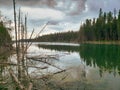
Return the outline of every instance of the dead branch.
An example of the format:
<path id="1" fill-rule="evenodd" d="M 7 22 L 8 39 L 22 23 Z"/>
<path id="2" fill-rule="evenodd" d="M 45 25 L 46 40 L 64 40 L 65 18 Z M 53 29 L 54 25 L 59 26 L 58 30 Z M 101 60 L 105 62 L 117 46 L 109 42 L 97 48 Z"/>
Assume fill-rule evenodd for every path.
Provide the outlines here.
<path id="1" fill-rule="evenodd" d="M 37 77 L 37 79 L 41 79 L 48 78 L 51 76 L 58 74 L 59 74 L 66 71 L 67 70 L 60 70 L 62 71 L 58 71 L 51 74 L 47 74 L 47 75 L 41 77 Z"/>
<path id="2" fill-rule="evenodd" d="M 39 37 L 39 36 L 44 29 L 45 29 L 49 22 L 48 21 L 45 25 L 35 37 L 35 38 Z M 32 45 L 32 41 L 27 48 L 27 49 Z M 32 33 L 31 35 L 33 35 Z"/>
<path id="3" fill-rule="evenodd" d="M 38 59 L 34 58 L 30 57 L 32 58 L 26 58 L 28 59 L 41 62 L 45 64 L 47 64 L 56 68 L 60 70 L 62 70 L 62 69 L 48 62 L 44 61 L 43 62 L 43 58 L 39 59 L 41 58 Z"/>
<path id="4" fill-rule="evenodd" d="M 47 22 L 44 26 L 36 36 L 36 38 L 40 35 L 43 30 L 45 29 L 49 22 Z"/>
<path id="5" fill-rule="evenodd" d="M 11 63 L 0 63 L 0 65 L 9 65 L 12 66 L 10 65 L 17 66 L 23 66 L 23 65 Z M 43 67 L 40 67 L 31 65 L 27 65 L 27 67 L 37 68 L 42 69 L 47 69 L 48 67 L 47 66 Z"/>
<path id="6" fill-rule="evenodd" d="M 27 56 L 28 59 L 46 59 L 44 60 L 49 59 L 59 60 L 59 56 L 57 55 L 41 55 L 43 56 L 39 55 L 37 56 L 29 57 Z"/>
<path id="7" fill-rule="evenodd" d="M 33 85 L 30 81 L 29 85 L 28 90 L 32 90 L 33 86 Z"/>
<path id="8" fill-rule="evenodd" d="M 52 74 L 57 74 L 67 71 L 65 70 L 61 70 L 63 71 L 59 71 Z"/>
<path id="9" fill-rule="evenodd" d="M 0 65 L 18 65 L 13 63 L 7 63 L 5 62 L 1 63 L 0 61 Z"/>
<path id="10" fill-rule="evenodd" d="M 3 81 L 1 82 L 0 83 L 0 84 L 4 84 L 8 83 Z"/>
<path id="11" fill-rule="evenodd" d="M 26 44 L 26 47 L 24 51 L 24 53 L 26 53 L 28 48 L 31 46 L 32 42 L 31 43 L 29 42 Z M 31 39 L 34 33 L 34 28 L 29 38 L 29 40 Z"/>
<path id="12" fill-rule="evenodd" d="M 25 88 L 18 79 L 15 75 L 12 69 L 9 69 L 9 72 L 15 82 L 21 90 L 28 90 L 26 89 Z"/>

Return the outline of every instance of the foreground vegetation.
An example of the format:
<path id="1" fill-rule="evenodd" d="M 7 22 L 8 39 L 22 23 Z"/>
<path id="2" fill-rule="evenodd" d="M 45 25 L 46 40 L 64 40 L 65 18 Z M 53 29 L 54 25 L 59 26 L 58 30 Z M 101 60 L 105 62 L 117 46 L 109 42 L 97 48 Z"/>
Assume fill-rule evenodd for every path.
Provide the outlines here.
<path id="1" fill-rule="evenodd" d="M 33 30 L 30 35 L 30 36 L 28 35 L 27 22 L 27 16 L 26 14 L 24 18 L 23 16 L 23 12 L 21 12 L 21 9 L 17 10 L 17 5 L 16 7 L 17 1 L 18 0 L 13 0 L 14 21 L 14 33 L 15 39 L 14 48 L 14 52 L 11 53 L 15 55 L 12 57 L 11 58 L 12 54 L 9 58 L 9 55 L 7 59 L 6 57 L 1 58 L 0 56 L 0 65 L 3 65 L 1 66 L 0 67 L 0 90 L 9 90 L 7 89 L 14 90 L 51 90 L 46 88 L 49 88 L 47 87 L 50 82 L 49 80 L 56 74 L 58 74 L 66 71 L 63 67 L 63 69 L 58 66 L 59 65 L 55 65 L 51 62 L 55 59 L 56 59 L 56 55 L 53 56 L 49 55 L 45 55 L 45 56 L 40 53 L 40 55 L 36 54 L 29 54 L 28 50 L 32 44 L 32 42 L 18 42 L 21 40 L 26 40 L 27 38 L 31 39 L 34 33 L 34 28 Z M 1 44 L 5 46 L 9 46 L 10 44 L 11 43 L 7 43 L 11 41 L 10 35 L 2 22 L 1 21 L 0 28 L 0 36 Z M 50 66 L 54 68 L 55 68 L 56 71 L 54 72 L 49 72 L 48 69 Z M 42 28 L 42 29 L 36 36 L 36 37 L 39 36 L 39 35 L 44 28 Z M 45 71 L 43 74 L 43 70 L 45 70 Z M 2 60 L 4 61 L 3 63 Z M 31 69 L 32 71 L 29 70 Z M 6 59 L 4 60 L 2 59 Z M 6 66 L 3 66 L 4 65 Z"/>
<path id="2" fill-rule="evenodd" d="M 2 46 L 10 42 L 11 42 L 11 37 L 7 29 L 3 24 L 3 22 L 0 22 L 0 46 Z"/>

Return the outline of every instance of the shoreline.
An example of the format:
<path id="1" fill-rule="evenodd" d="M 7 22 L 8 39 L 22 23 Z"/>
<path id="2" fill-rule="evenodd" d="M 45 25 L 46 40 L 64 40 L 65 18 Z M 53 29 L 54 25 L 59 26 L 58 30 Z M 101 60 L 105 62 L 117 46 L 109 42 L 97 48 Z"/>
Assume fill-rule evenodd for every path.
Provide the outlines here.
<path id="1" fill-rule="evenodd" d="M 110 45 L 108 44 L 120 45 L 120 41 L 87 41 L 80 43 L 83 44 L 107 44 Z"/>
<path id="2" fill-rule="evenodd" d="M 38 43 L 65 43 L 70 44 L 68 43 L 75 44 L 109 44 L 120 45 L 120 41 L 85 41 L 79 42 L 75 41 L 71 42 L 73 41 L 69 42 L 57 42 L 51 41 L 53 42 L 48 42 L 34 41 L 30 41 L 29 42 Z M 23 42 L 28 42 L 28 41 L 20 41 Z M 14 41 L 11 42 L 14 43 Z"/>

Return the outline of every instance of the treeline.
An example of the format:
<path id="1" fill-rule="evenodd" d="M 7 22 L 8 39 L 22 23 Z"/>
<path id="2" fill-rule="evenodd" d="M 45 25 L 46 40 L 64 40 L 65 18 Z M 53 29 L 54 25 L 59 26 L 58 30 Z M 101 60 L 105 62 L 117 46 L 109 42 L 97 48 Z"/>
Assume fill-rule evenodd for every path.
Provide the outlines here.
<path id="1" fill-rule="evenodd" d="M 2 45 L 6 45 L 4 44 L 11 42 L 11 37 L 7 29 L 4 25 L 2 21 L 0 23 L 0 46 Z"/>
<path id="2" fill-rule="evenodd" d="M 102 11 L 102 9 L 100 9 L 98 18 L 97 19 L 93 18 L 95 19 L 86 19 L 85 23 L 80 27 L 79 36 L 80 41 L 100 41 L 104 40 L 107 41 L 116 40 L 120 40 L 120 9 L 118 15 L 116 14 L 117 12 L 115 8 L 113 14 L 111 11 L 107 13 Z"/>
<path id="3" fill-rule="evenodd" d="M 79 31 L 74 32 L 72 31 L 60 33 L 51 34 L 38 37 L 35 41 L 48 42 L 76 42 L 93 41 L 115 41 L 120 40 L 120 9 L 117 15 L 117 12 L 115 8 L 114 11 L 115 12 L 107 12 L 107 13 L 102 11 L 102 9 L 99 10 L 99 14 L 98 18 L 88 19 L 86 19 L 85 23 L 82 24 L 79 30 Z"/>
<path id="4" fill-rule="evenodd" d="M 44 35 L 39 37 L 35 39 L 35 41 L 46 42 L 77 42 L 78 38 L 78 32 L 68 31 L 70 32 L 64 32 L 52 34 Z"/>

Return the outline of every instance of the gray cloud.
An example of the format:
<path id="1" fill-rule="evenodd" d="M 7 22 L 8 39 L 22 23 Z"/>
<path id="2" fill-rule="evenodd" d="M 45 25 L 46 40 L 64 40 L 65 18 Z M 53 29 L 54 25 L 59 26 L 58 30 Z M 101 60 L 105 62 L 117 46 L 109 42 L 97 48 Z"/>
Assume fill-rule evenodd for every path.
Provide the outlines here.
<path id="1" fill-rule="evenodd" d="M 36 7 L 45 6 L 52 7 L 56 5 L 56 1 L 54 0 L 16 0 L 16 2 L 18 5 L 25 6 L 29 6 L 32 7 L 30 6 Z M 0 0 L 0 6 L 2 6 L 7 7 L 12 6 L 12 1 L 14 0 Z"/>
<path id="2" fill-rule="evenodd" d="M 112 11 L 114 8 L 119 9 L 120 9 L 120 0 L 87 0 L 87 4 L 89 9 L 89 11 L 93 11 L 98 13 L 98 11 L 101 7 L 104 11 Z"/>
<path id="3" fill-rule="evenodd" d="M 56 9 L 62 11 L 67 14 L 74 15 L 76 15 L 80 13 L 84 10 L 85 10 L 85 6 L 86 0 L 16 0 L 17 5 L 20 6 L 34 7 L 45 8 L 49 8 Z M 8 7 L 12 6 L 12 0 L 0 0 L 0 6 L 4 7 Z"/>
<path id="4" fill-rule="evenodd" d="M 36 7 L 41 8 L 50 8 L 59 10 L 69 15 L 77 15 L 81 13 L 86 9 L 86 4 L 88 7 L 90 12 L 91 11 L 95 11 L 95 12 L 99 10 L 99 8 L 102 8 L 107 11 L 107 10 L 111 10 L 113 8 L 120 8 L 120 4 L 119 6 L 120 0 L 113 0 L 115 1 L 111 0 L 16 0 L 17 5 L 20 6 Z M 0 7 L 8 7 L 12 6 L 12 0 L 0 0 Z"/>
<path id="5" fill-rule="evenodd" d="M 0 6 L 7 7 L 5 6 L 9 7 L 7 6 L 12 6 L 12 0 L 6 0 L 8 1 L 4 0 L 0 0 Z"/>
<path id="6" fill-rule="evenodd" d="M 49 9 L 48 8 L 52 10 L 60 11 L 61 13 L 65 14 L 65 18 L 64 16 L 63 19 L 57 19 L 59 20 L 55 19 L 57 20 L 49 19 L 52 21 L 49 21 L 49 25 L 53 25 L 54 26 L 50 28 L 52 29 L 55 29 L 60 31 L 60 30 L 64 28 L 59 27 L 59 23 L 70 23 L 74 24 L 73 26 L 77 24 L 80 24 L 80 22 L 85 20 L 86 18 L 90 18 L 97 17 L 98 15 L 99 9 L 102 8 L 103 8 L 103 11 L 110 11 L 111 9 L 111 12 L 114 8 L 119 9 L 120 9 L 120 4 L 119 6 L 120 0 L 16 0 L 17 6 L 22 7 L 22 6 L 25 7 L 29 7 L 34 10 L 33 8 L 39 8 L 38 11 L 41 7 L 41 9 L 47 9 L 45 8 Z M 37 10 L 36 13 L 32 14 L 31 15 L 31 16 L 29 16 L 30 21 L 29 24 L 30 27 L 35 26 L 40 26 L 44 24 L 44 23 L 48 21 L 48 18 L 39 19 L 36 17 L 35 17 L 31 19 L 32 16 L 33 15 L 37 14 Z M 8 8 L 11 7 L 12 7 L 12 0 L 0 0 L 0 7 L 5 8 L 5 7 L 7 8 L 6 13 L 5 12 L 6 16 L 8 12 L 7 10 L 12 8 Z M 55 17 L 57 17 L 56 15 Z M 54 16 L 53 17 L 54 19 Z"/>
<path id="7" fill-rule="evenodd" d="M 57 0 L 57 3 L 56 8 L 63 11 L 67 14 L 72 15 L 77 15 L 81 13 L 81 12 L 85 10 L 85 4 L 87 0 L 68 0 L 70 1 L 66 0 Z"/>
<path id="8" fill-rule="evenodd" d="M 47 24 L 52 25 L 58 25 L 59 23 L 59 21 L 48 21 L 49 23 Z"/>
<path id="9" fill-rule="evenodd" d="M 55 0 L 18 0 L 18 3 L 22 5 L 29 6 L 40 7 L 43 6 L 41 7 L 45 6 L 49 7 L 53 7 L 57 4 Z"/>

